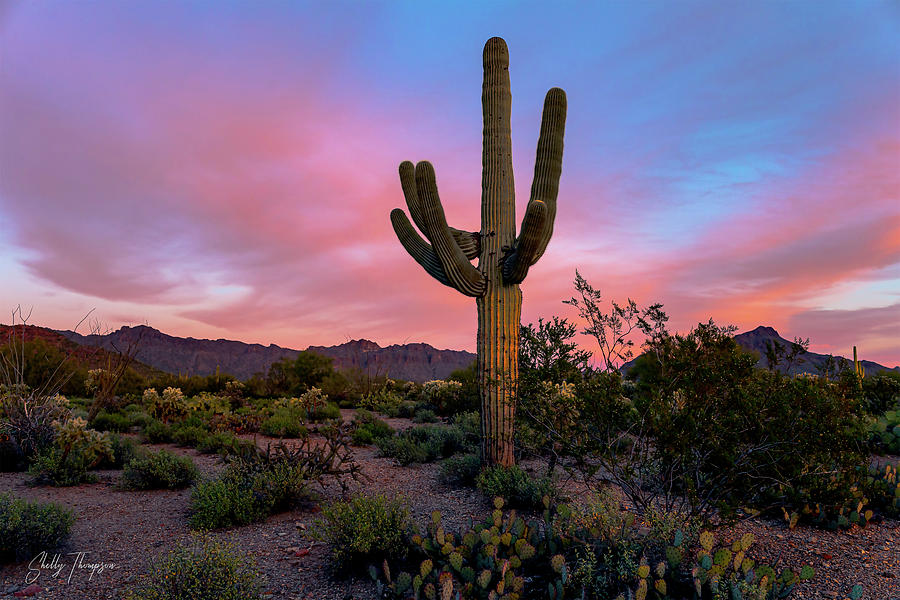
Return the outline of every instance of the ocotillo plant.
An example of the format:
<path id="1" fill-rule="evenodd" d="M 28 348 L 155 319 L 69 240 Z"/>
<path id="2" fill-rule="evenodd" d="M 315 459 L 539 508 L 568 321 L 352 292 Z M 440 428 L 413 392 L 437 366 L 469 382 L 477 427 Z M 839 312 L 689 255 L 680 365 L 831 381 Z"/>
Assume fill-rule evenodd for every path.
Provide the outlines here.
<path id="1" fill-rule="evenodd" d="M 545 99 L 530 200 L 517 238 L 515 227 L 515 197 L 511 151 L 510 121 L 511 103 L 508 47 L 503 39 L 496 37 L 487 41 L 483 55 L 483 154 L 481 228 L 480 232 L 466 232 L 448 226 L 437 189 L 434 170 L 430 162 L 403 162 L 399 168 L 401 185 L 412 220 L 428 240 L 422 239 L 401 209 L 391 211 L 392 226 L 404 248 L 435 279 L 476 300 L 478 319 L 477 346 L 477 369 L 482 408 L 482 459 L 487 464 L 513 465 L 513 431 L 518 364 L 519 333 L 522 295 L 519 286 L 530 268 L 544 253 L 553 231 L 562 161 L 564 132 L 567 102 L 564 90 L 551 88 Z M 477 268 L 469 261 L 478 258 Z"/>

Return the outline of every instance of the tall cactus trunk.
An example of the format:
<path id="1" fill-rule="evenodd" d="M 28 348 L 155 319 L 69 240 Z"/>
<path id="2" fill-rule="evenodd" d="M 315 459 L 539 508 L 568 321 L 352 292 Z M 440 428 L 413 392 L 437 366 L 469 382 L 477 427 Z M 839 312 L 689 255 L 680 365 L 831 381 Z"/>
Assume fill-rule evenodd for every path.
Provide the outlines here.
<path id="1" fill-rule="evenodd" d="M 505 44 L 489 41 L 484 50 L 483 111 L 483 147 L 481 252 L 479 262 L 486 286 L 484 295 L 476 300 L 478 316 L 477 351 L 477 371 L 482 410 L 482 459 L 485 464 L 514 465 L 513 445 L 515 405 L 518 365 L 518 348 L 522 296 L 518 283 L 504 283 L 501 262 L 505 249 L 514 247 L 516 234 L 515 225 L 514 184 L 510 125 L 511 99 L 508 50 Z"/>
<path id="2" fill-rule="evenodd" d="M 514 462 L 513 442 L 522 295 L 519 286 L 530 268 L 543 254 L 552 235 L 562 158 L 567 96 L 560 88 L 551 88 L 545 99 L 530 200 L 517 238 L 515 224 L 515 195 L 511 151 L 510 119 L 511 109 L 508 48 L 502 38 L 491 38 L 484 47 L 483 118 L 482 226 L 480 232 L 466 232 L 448 226 L 437 190 L 434 168 L 426 161 L 401 163 L 399 171 L 402 189 L 413 221 L 428 240 L 422 239 L 401 209 L 391 211 L 391 221 L 400 242 L 411 256 L 436 280 L 476 299 L 478 315 L 477 366 L 482 408 L 482 457 L 485 464 L 512 466 Z M 469 262 L 475 258 L 479 260 L 477 268 Z"/>
<path id="3" fill-rule="evenodd" d="M 484 464 L 512 466 L 515 461 L 513 452 L 516 387 L 518 376 L 518 361 L 519 335 L 522 295 L 518 285 L 505 285 L 488 285 L 485 295 L 476 300 L 478 315 L 477 354 L 478 383 L 482 409 L 481 413 L 482 431 L 481 453 Z"/>

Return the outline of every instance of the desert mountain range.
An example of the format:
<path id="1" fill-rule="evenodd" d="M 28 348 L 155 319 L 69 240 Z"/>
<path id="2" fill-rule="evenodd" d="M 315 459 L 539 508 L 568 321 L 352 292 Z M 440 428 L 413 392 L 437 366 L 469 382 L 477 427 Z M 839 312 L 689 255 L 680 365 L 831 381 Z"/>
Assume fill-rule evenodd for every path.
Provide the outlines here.
<path id="1" fill-rule="evenodd" d="M 29 326 L 28 340 L 38 337 L 69 349 L 76 345 L 111 349 L 127 347 L 133 339 L 140 337 L 139 349 L 136 358 L 140 363 L 172 374 L 203 375 L 213 374 L 218 370 L 245 380 L 255 373 L 265 373 L 272 363 L 286 357 L 295 358 L 299 350 L 272 345 L 266 346 L 222 339 L 214 340 L 175 337 L 144 325 L 135 327 L 124 327 L 105 335 L 83 335 L 70 331 L 59 331 Z M 475 355 L 465 351 L 437 349 L 426 343 L 412 343 L 382 347 L 372 341 L 360 339 L 333 346 L 311 346 L 306 349 L 330 357 L 338 369 L 358 368 L 372 375 L 386 375 L 394 378 L 420 382 L 433 379 L 443 379 L 455 370 L 467 367 L 476 359 Z M 777 341 L 789 348 L 791 343 L 771 327 L 760 326 L 755 329 L 736 335 L 735 339 L 744 349 L 756 352 L 760 357 L 758 367 L 766 367 L 764 355 L 767 341 Z M 818 373 L 828 356 L 807 351 L 791 366 L 790 373 Z M 866 373 L 871 374 L 887 370 L 900 371 L 898 366 L 890 368 L 868 360 L 862 360 Z M 0 343 L 7 338 L 9 327 L 0 325 Z"/>

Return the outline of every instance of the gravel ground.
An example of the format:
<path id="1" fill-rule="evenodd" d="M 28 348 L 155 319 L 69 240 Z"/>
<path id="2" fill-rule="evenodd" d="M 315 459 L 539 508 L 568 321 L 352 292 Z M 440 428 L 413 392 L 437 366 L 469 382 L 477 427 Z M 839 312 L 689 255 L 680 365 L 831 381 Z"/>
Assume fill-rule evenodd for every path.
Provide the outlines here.
<path id="1" fill-rule="evenodd" d="M 190 490 L 141 492 L 123 491 L 116 488 L 120 471 L 99 472 L 99 482 L 70 488 L 27 487 L 24 473 L 0 473 L 0 489 L 28 499 L 57 502 L 72 509 L 78 516 L 66 547 L 58 551 L 65 566 L 57 577 L 52 568 L 30 571 L 28 562 L 4 566 L 0 572 L 0 597 L 23 593 L 35 575 L 40 590 L 32 597 L 65 600 L 97 600 L 123 597 L 130 584 L 145 572 L 149 561 L 190 536 L 186 515 Z M 753 520 L 717 533 L 717 539 L 733 539 L 748 531 L 756 534 L 756 560 L 773 561 L 796 568 L 808 562 L 817 570 L 815 579 L 798 587 L 795 597 L 806 599 L 846 599 L 853 584 L 863 584 L 865 600 L 900 599 L 900 522 L 890 521 L 842 532 L 831 532 L 803 527 L 790 531 L 781 523 Z M 329 570 L 326 546 L 311 541 L 307 533 L 316 518 L 315 505 L 271 517 L 262 523 L 214 533 L 253 557 L 267 580 L 266 592 L 272 599 L 311 600 L 375 600 L 374 587 L 367 579 L 349 579 Z M 439 482 L 437 464 L 399 467 L 391 460 L 377 457 L 374 448 L 359 448 L 355 452 L 367 479 L 351 484 L 351 490 L 376 490 L 391 496 L 402 493 L 408 500 L 413 516 L 421 525 L 427 522 L 433 510 L 440 510 L 449 529 L 457 528 L 470 516 L 477 518 L 489 511 L 488 502 L 474 489 L 450 489 Z M 218 459 L 168 445 L 155 446 L 191 456 L 204 474 L 211 474 L 222 467 Z M 80 552 L 85 553 L 81 563 L 114 563 L 114 567 L 91 575 L 90 569 L 72 567 Z M 338 498 L 341 489 L 335 485 L 322 492 L 323 499 Z M 409 427 L 409 420 L 389 420 L 392 427 Z M 260 437 L 261 446 L 270 440 Z"/>

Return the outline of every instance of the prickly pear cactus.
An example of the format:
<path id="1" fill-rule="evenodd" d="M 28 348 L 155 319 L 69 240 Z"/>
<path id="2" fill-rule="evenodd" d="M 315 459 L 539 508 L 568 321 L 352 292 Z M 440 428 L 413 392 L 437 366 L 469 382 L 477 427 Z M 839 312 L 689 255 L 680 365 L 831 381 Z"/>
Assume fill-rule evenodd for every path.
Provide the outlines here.
<path id="1" fill-rule="evenodd" d="M 485 464 L 513 465 L 513 429 L 518 368 L 518 344 L 522 296 L 519 285 L 525 278 L 530 267 L 543 255 L 553 230 L 562 160 L 564 131 L 567 103 L 564 91 L 555 87 L 546 94 L 530 199 L 517 237 L 515 227 L 515 205 L 510 126 L 511 102 L 508 47 L 502 38 L 489 39 L 484 48 L 483 111 L 483 170 L 482 174 L 481 231 L 468 232 L 449 227 L 438 194 L 434 170 L 430 162 L 403 162 L 399 168 L 401 185 L 412 220 L 427 240 L 419 236 L 401 208 L 390 212 L 393 227 L 403 247 L 432 277 L 468 296 L 476 298 L 478 321 L 477 346 L 477 368 L 482 407 L 482 458 Z M 478 258 L 477 267 L 470 262 Z"/>

